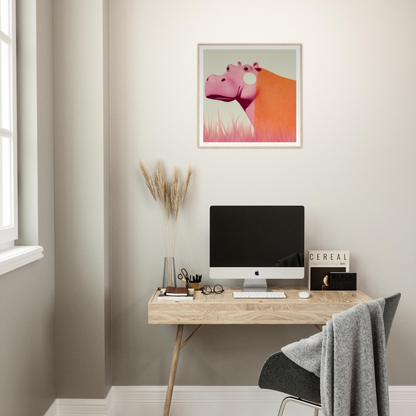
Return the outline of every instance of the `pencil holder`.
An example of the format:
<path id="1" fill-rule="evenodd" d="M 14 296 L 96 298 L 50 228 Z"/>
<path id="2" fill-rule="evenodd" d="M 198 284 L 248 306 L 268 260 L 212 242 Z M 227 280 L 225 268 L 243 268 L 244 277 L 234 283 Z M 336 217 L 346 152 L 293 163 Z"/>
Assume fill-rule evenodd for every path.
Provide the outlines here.
<path id="1" fill-rule="evenodd" d="M 186 286 L 189 288 L 192 288 L 196 290 L 200 290 L 200 283 L 193 283 L 187 282 Z"/>

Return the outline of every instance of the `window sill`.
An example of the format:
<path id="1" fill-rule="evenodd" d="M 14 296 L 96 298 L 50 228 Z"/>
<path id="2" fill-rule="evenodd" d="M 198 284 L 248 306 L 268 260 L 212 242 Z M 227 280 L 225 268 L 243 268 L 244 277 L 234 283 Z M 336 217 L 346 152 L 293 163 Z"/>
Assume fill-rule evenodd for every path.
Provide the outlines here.
<path id="1" fill-rule="evenodd" d="M 43 252 L 43 246 L 15 246 L 0 252 L 0 275 L 4 274 L 35 261 L 44 257 Z"/>

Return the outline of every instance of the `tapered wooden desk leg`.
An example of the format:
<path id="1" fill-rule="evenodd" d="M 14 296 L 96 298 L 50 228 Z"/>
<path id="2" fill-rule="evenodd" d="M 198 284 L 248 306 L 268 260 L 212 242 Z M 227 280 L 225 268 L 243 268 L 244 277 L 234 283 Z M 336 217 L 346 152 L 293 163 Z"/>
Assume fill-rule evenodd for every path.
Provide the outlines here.
<path id="1" fill-rule="evenodd" d="M 169 416 L 170 409 L 175 379 L 178 361 L 182 338 L 184 326 L 183 324 L 178 325 L 175 343 L 172 361 L 169 379 L 166 397 L 163 416 Z"/>

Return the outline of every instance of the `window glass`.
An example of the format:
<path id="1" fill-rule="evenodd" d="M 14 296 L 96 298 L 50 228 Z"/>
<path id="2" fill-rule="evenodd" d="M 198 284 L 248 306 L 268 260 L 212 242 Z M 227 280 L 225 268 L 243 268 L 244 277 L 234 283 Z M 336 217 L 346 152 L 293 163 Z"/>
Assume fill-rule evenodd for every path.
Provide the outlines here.
<path id="1" fill-rule="evenodd" d="M 1 18 L 0 19 L 0 30 L 6 34 L 6 35 L 10 36 L 10 23 L 11 19 L 10 10 L 11 12 L 10 4 L 10 0 L 1 0 L 0 9 Z"/>
<path id="2" fill-rule="evenodd" d="M 1 79 L 1 84 L 0 88 L 1 92 L 1 121 L 0 126 L 4 129 L 11 130 L 11 89 L 10 66 L 10 46 L 2 40 L 0 43 L 0 57 Z"/>
<path id="3" fill-rule="evenodd" d="M 12 167 L 11 162 L 12 158 L 11 139 L 6 137 L 0 137 L 0 157 L 2 162 L 0 172 L 0 194 L 2 197 L 0 207 L 0 227 L 4 227 L 12 225 Z"/>

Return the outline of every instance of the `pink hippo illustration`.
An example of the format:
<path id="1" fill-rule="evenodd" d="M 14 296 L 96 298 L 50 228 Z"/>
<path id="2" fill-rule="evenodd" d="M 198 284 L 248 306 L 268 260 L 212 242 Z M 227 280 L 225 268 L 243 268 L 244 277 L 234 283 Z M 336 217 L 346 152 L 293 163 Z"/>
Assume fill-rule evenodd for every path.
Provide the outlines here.
<path id="1" fill-rule="evenodd" d="M 205 87 L 205 94 L 208 99 L 220 100 L 226 102 L 237 101 L 243 109 L 254 127 L 255 131 L 264 135 L 284 137 L 293 139 L 296 135 L 296 81 L 277 75 L 260 67 L 256 61 L 253 65 L 243 65 L 239 61 L 237 66 L 229 64 L 224 75 L 211 74 L 206 80 Z"/>

